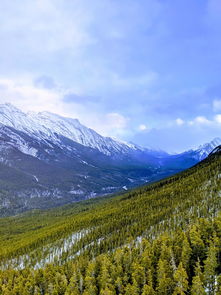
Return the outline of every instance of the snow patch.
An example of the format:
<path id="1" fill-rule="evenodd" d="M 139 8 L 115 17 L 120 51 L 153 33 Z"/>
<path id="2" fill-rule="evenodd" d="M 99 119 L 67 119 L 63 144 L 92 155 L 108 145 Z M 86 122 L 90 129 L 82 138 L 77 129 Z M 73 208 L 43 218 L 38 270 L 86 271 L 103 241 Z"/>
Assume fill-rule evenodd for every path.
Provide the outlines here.
<path id="1" fill-rule="evenodd" d="M 37 176 L 33 175 L 33 176 L 37 183 L 39 182 L 39 180 Z"/>

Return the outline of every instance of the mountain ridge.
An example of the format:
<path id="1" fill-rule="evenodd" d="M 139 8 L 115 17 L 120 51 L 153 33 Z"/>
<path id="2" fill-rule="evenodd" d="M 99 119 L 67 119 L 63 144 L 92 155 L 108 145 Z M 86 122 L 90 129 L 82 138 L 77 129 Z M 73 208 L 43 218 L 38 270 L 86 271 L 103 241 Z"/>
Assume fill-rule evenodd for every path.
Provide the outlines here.
<path id="1" fill-rule="evenodd" d="M 110 155 L 115 152 L 116 153 L 129 152 L 130 149 L 135 150 L 153 152 L 164 155 L 169 155 L 168 153 L 160 149 L 154 149 L 152 148 L 139 146 L 133 143 L 129 143 L 115 138 L 102 136 L 92 129 L 81 124 L 79 120 L 59 115 L 48 111 L 38 112 L 23 112 L 12 104 L 8 103 L 4 104 L 0 104 L 0 124 L 12 127 L 23 132 L 31 132 L 34 136 L 38 136 L 52 140 L 52 139 L 57 142 L 56 134 L 62 135 L 80 144 L 97 149 L 106 155 Z M 217 145 L 221 144 L 221 138 L 217 137 L 209 142 L 189 150 L 176 154 L 178 155 L 186 153 L 195 152 L 199 153 L 199 160 L 201 160 L 207 156 Z M 81 131 L 76 134 L 76 130 Z M 112 151 L 109 150 L 111 146 Z"/>
<path id="2" fill-rule="evenodd" d="M 0 123 L 12 127 L 16 129 L 27 133 L 28 132 L 32 133 L 34 137 L 39 137 L 43 139 L 48 139 L 57 142 L 56 134 L 62 135 L 76 142 L 89 147 L 95 148 L 107 155 L 111 155 L 111 153 L 123 152 L 127 152 L 131 149 L 135 150 L 138 149 L 135 145 L 122 142 L 114 140 L 109 137 L 104 137 L 100 135 L 95 131 L 90 128 L 88 128 L 81 124 L 78 119 L 76 119 L 65 117 L 45 111 L 46 112 L 32 113 L 34 112 L 25 113 L 17 108 L 10 104 L 2 104 L 0 107 Z"/>
<path id="3" fill-rule="evenodd" d="M 147 149 L 115 140 L 107 137 L 103 137 L 91 129 L 84 126 L 76 119 L 67 118 L 46 112 L 26 114 L 10 104 L 0 105 L 0 170 L 5 171 L 7 179 L 1 173 L 0 180 L 0 215 L 12 214 L 35 208 L 48 208 L 74 202 L 81 200 L 128 190 L 134 187 L 158 180 L 176 173 L 194 165 L 207 156 L 212 150 L 218 139 L 211 143 L 194 150 L 190 150 L 184 153 L 176 155 L 170 155 L 162 151 Z"/>

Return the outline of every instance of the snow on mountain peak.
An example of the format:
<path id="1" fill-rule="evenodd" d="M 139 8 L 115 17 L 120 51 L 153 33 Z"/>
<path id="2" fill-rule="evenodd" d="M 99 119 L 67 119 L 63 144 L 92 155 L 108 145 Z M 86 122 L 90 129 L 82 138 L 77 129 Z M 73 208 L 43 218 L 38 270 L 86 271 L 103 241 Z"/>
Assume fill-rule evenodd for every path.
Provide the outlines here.
<path id="1" fill-rule="evenodd" d="M 206 151 L 212 149 L 213 149 L 219 145 L 221 144 L 221 138 L 217 137 L 215 138 L 211 141 L 211 142 L 203 144 L 204 145 L 200 145 L 198 149 L 204 150 Z"/>
<path id="2" fill-rule="evenodd" d="M 43 112 L 36 114 L 32 117 L 38 124 L 48 128 L 55 133 L 59 134 L 85 146 L 98 149 L 101 152 L 108 155 L 118 152 L 126 151 L 131 148 L 126 144 L 112 139 L 108 137 L 104 137 L 100 135 L 92 129 L 86 127 L 80 123 L 78 119 L 63 117 L 59 115 L 48 112 Z"/>
<path id="3" fill-rule="evenodd" d="M 214 148 L 221 144 L 221 138 L 217 137 L 216 138 L 215 137 L 213 141 L 211 141 L 211 145 L 215 147 Z"/>
<path id="4" fill-rule="evenodd" d="M 47 112 L 41 112 L 37 113 L 31 112 L 25 113 L 17 108 L 10 104 L 4 104 L 0 106 L 0 123 L 7 126 L 12 127 L 18 130 L 31 134 L 36 137 L 43 139 L 49 139 L 57 143 L 58 140 L 57 135 L 63 136 L 68 138 L 82 145 L 97 149 L 104 154 L 109 155 L 119 153 L 124 153 L 128 152 L 132 149 L 138 149 L 133 145 L 129 144 L 118 141 L 113 139 L 109 137 L 104 137 L 100 135 L 92 129 L 86 127 L 80 123 L 78 119 L 68 118 L 53 113 Z"/>
<path id="5" fill-rule="evenodd" d="M 198 153 L 199 157 L 199 160 L 201 160 L 208 156 L 213 150 L 214 149 L 218 146 L 221 145 L 221 138 L 217 137 L 215 138 L 214 138 L 211 142 L 203 144 L 204 145 L 201 145 L 197 148 L 194 150 Z"/>

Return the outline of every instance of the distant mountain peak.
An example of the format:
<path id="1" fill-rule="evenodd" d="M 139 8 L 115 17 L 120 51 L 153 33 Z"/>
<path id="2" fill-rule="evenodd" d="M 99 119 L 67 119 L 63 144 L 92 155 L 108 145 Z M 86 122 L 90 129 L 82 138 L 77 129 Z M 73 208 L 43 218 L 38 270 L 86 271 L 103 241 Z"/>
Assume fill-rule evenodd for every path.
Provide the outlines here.
<path id="1" fill-rule="evenodd" d="M 109 137 L 104 137 L 102 136 L 92 129 L 82 125 L 78 119 L 75 119 L 66 117 L 46 111 L 37 113 L 31 112 L 25 113 L 20 110 L 16 107 L 9 103 L 0 105 L 0 123 L 7 126 L 15 128 L 17 130 L 25 132 L 35 137 L 44 139 L 48 138 L 53 141 L 53 138 L 56 144 L 58 140 L 57 135 L 63 136 L 85 146 L 90 147 L 96 149 L 105 154 L 108 155 L 123 153 L 129 153 L 133 149 L 139 149 L 134 145 L 130 144 L 113 139 Z"/>
<path id="2" fill-rule="evenodd" d="M 199 160 L 202 160 L 208 156 L 217 146 L 221 145 L 221 138 L 219 137 L 214 138 L 212 141 L 211 141 L 207 143 L 201 145 L 197 148 L 192 151 L 195 151 L 197 154 L 197 156 Z"/>
<path id="3" fill-rule="evenodd" d="M 10 103 L 6 103 L 4 104 L 0 104 L 0 111 L 3 112 L 16 112 L 25 114 L 20 110 L 20 109 Z"/>
<path id="4" fill-rule="evenodd" d="M 1 104 L 0 103 L 0 108 L 5 108 L 6 110 L 6 108 L 18 111 L 20 111 L 19 108 L 18 108 L 14 105 L 8 102 L 7 103 Z"/>
<path id="5" fill-rule="evenodd" d="M 214 147 L 214 148 L 219 145 L 220 145 L 221 141 L 221 138 L 219 137 L 217 137 L 215 138 L 209 142 L 199 146 L 198 149 L 208 148 L 207 147 L 209 146 Z"/>

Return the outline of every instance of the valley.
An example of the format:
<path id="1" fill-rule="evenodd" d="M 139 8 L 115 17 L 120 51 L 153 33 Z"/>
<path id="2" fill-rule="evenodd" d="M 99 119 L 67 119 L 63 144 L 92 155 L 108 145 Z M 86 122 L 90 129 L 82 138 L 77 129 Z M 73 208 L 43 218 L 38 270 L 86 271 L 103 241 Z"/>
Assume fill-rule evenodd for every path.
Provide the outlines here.
<path id="1" fill-rule="evenodd" d="M 1 267 L 0 276 L 0 293 L 5 294 L 60 294 L 202 294 L 219 294 L 221 286 L 220 279 L 220 253 L 221 237 L 220 232 L 221 188 L 221 151 L 219 147 L 203 161 L 191 168 L 173 176 L 119 195 L 93 199 L 48 210 L 36 210 L 19 215 L 0 219 L 0 241 L 1 245 L 0 254 Z"/>
<path id="2" fill-rule="evenodd" d="M 150 148 L 144 148 L 133 144 L 115 140 L 109 137 L 103 137 L 93 130 L 82 125 L 77 119 L 67 118 L 49 112 L 33 113 L 26 113 L 10 104 L 1 104 L 0 109 L 0 216 L 12 215 L 34 209 L 46 209 L 106 195 L 120 193 L 147 183 L 151 183 L 177 173 L 194 165 L 205 158 L 215 147 L 221 143 L 221 138 L 216 138 L 210 143 L 203 145 L 198 148 L 175 155 L 171 155 L 163 151 Z"/>

